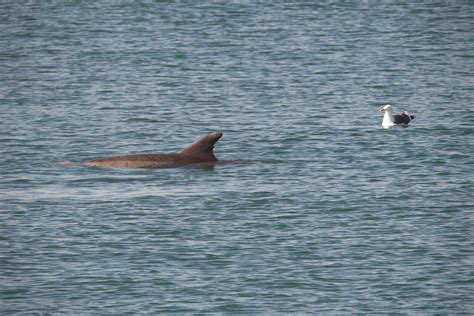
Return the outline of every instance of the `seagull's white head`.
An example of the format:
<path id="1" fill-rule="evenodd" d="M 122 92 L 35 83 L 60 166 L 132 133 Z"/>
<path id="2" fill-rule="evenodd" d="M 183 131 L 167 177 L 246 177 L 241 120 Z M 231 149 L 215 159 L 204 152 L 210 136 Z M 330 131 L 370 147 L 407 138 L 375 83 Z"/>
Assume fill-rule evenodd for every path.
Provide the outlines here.
<path id="1" fill-rule="evenodd" d="M 385 112 L 390 110 L 391 107 L 392 106 L 388 104 L 378 109 L 378 111 L 381 111 L 379 112 L 385 113 Z"/>

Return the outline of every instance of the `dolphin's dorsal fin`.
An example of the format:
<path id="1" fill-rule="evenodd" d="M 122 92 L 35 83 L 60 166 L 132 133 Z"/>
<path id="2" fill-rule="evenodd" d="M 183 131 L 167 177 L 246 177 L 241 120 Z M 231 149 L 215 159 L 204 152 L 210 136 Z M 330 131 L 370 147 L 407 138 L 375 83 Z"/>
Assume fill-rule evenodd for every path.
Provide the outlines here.
<path id="1" fill-rule="evenodd" d="M 200 158 L 207 161 L 217 161 L 217 159 L 214 155 L 213 151 L 214 145 L 223 135 L 221 132 L 213 132 L 202 137 L 198 139 L 192 143 L 183 148 L 183 149 L 177 153 L 184 156 Z"/>

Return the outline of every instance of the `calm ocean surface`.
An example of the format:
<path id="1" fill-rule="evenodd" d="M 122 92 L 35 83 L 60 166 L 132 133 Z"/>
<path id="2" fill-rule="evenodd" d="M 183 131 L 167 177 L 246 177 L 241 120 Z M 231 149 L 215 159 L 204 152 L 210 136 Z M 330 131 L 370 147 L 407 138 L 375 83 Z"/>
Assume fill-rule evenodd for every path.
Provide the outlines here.
<path id="1" fill-rule="evenodd" d="M 266 314 L 290 312 L 311 313 L 474 313 L 474 2 L 470 1 L 204 1 L 101 1 L 97 3 L 86 1 L 0 1 L 0 313 L 223 313 Z M 214 151 L 220 159 L 253 160 L 252 164 L 218 165 L 212 168 L 139 169 L 103 169 L 60 164 L 118 154 L 175 152 L 202 135 L 217 130 L 225 133 Z M 406 110 L 417 117 L 408 128 L 382 129 L 379 107 L 390 102 L 396 113 Z"/>

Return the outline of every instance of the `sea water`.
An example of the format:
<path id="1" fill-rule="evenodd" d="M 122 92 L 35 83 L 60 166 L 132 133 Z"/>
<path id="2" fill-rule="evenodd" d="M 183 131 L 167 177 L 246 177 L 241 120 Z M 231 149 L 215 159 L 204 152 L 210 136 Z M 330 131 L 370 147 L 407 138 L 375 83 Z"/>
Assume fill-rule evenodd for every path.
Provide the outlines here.
<path id="1" fill-rule="evenodd" d="M 474 313 L 474 198 L 473 194 L 474 148 L 474 6 L 472 1 L 368 1 L 26 1 L 1 1 L 0 7 L 0 313 L 23 313 L 191 313 L 407 313 Z M 77 161 L 131 153 L 173 153 L 204 134 L 218 130 L 225 135 L 215 146 L 216 157 L 226 160 L 252 160 L 250 164 L 222 164 L 212 168 L 138 169 L 103 169 L 78 166 Z M 376 109 L 390 103 L 395 113 L 406 111 L 417 118 L 406 128 L 381 129 L 382 115 Z"/>

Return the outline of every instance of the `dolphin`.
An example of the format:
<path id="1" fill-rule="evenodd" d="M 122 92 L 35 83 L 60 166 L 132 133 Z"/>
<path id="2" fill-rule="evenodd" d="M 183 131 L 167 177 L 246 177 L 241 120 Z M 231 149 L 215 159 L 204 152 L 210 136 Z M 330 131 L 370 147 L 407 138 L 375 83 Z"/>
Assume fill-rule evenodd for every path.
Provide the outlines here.
<path id="1" fill-rule="evenodd" d="M 213 152 L 215 143 L 224 135 L 218 131 L 205 135 L 188 145 L 178 152 L 173 154 L 136 154 L 101 158 L 82 162 L 81 165 L 86 166 L 112 168 L 159 168 L 176 167 L 188 165 L 211 165 L 218 162 L 218 161 Z"/>

